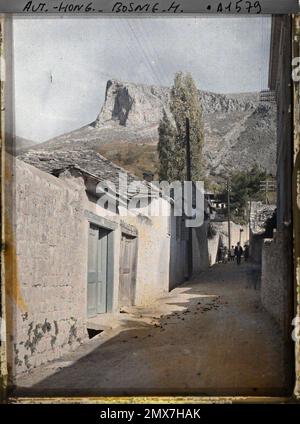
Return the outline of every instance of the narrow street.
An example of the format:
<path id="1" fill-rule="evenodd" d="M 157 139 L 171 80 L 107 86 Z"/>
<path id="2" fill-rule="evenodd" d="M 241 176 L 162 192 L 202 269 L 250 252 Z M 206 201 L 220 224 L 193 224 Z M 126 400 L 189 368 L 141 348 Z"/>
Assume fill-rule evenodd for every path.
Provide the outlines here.
<path id="1" fill-rule="evenodd" d="M 153 394 L 250 395 L 279 395 L 284 393 L 287 378 L 284 364 L 286 360 L 279 330 L 268 314 L 261 308 L 259 295 L 259 269 L 253 265 L 244 263 L 239 267 L 234 263 L 217 265 L 174 290 L 149 307 L 136 307 L 119 314 L 120 321 L 112 320 L 111 328 L 101 333 L 72 353 L 65 356 L 60 360 L 41 367 L 29 374 L 18 379 L 18 394 L 49 394 L 54 395 L 83 394 L 104 395 Z"/>

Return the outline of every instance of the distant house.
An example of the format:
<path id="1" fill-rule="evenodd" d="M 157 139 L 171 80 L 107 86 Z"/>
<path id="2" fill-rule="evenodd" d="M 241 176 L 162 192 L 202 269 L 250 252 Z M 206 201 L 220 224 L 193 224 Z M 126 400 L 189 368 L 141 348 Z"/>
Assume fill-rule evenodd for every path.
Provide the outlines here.
<path id="1" fill-rule="evenodd" d="M 224 211 L 225 213 L 227 209 L 227 202 L 226 195 L 212 192 L 208 191 L 206 191 L 206 193 L 205 197 L 207 202 L 210 209 L 210 219 L 213 220 L 223 220 L 227 218 L 227 213 L 225 217 L 224 215 Z"/>
<path id="2" fill-rule="evenodd" d="M 87 339 L 90 320 L 108 313 L 118 313 L 122 307 L 147 304 L 184 281 L 186 274 L 186 241 L 180 229 L 181 217 L 175 217 L 169 212 L 173 208 L 171 199 L 161 197 L 158 190 L 150 192 L 150 183 L 143 181 L 139 195 L 122 192 L 118 173 L 125 175 L 129 183 L 139 183 L 135 177 L 95 152 L 87 150 L 45 151 L 37 150 L 24 153 L 16 163 L 15 171 L 16 201 L 16 219 L 14 227 L 19 291 L 23 306 L 16 309 L 14 317 L 11 346 L 13 352 L 11 366 L 14 375 L 59 357 Z M 154 207 L 163 207 L 168 213 L 155 216 L 149 215 L 144 204 L 145 199 Z M 103 184 L 107 180 L 115 185 L 113 189 L 99 189 L 99 183 Z M 105 196 L 110 199 L 116 210 L 109 203 L 99 204 L 99 200 Z M 129 201 L 136 205 L 125 215 Z"/>

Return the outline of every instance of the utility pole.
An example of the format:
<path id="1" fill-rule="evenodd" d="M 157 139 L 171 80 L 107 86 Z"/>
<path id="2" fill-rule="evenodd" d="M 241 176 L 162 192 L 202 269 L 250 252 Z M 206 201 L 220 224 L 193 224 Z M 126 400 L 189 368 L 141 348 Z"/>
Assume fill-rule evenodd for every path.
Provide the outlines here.
<path id="1" fill-rule="evenodd" d="M 251 197 L 248 203 L 249 210 L 248 217 L 249 234 L 249 241 L 251 237 L 251 218 L 252 210 L 251 212 L 252 206 L 252 204 Z"/>
<path id="2" fill-rule="evenodd" d="M 251 228 L 251 206 L 252 208 L 251 198 L 249 198 L 249 200 L 247 203 L 247 214 L 248 224 L 247 222 L 248 239 L 249 257 L 251 257 L 252 253 L 252 245 Z"/>
<path id="3" fill-rule="evenodd" d="M 276 191 L 276 187 L 275 182 L 266 178 L 266 180 L 260 182 L 260 191 L 264 192 L 265 196 L 265 203 L 266 205 L 269 204 L 268 193 L 270 192 L 274 192 Z"/>
<path id="4" fill-rule="evenodd" d="M 228 177 L 227 182 L 227 208 L 228 226 L 228 251 L 230 251 L 231 247 L 231 226 L 230 219 L 231 221 L 230 204 L 230 182 Z"/>
<path id="5" fill-rule="evenodd" d="M 186 118 L 186 171 L 187 181 L 191 181 L 191 157 L 190 138 L 190 127 L 189 118 Z M 193 237 L 192 229 L 190 226 L 188 229 L 188 277 L 190 278 L 192 274 L 193 270 L 193 250 L 192 235 Z M 193 189 L 192 191 L 192 203 L 193 201 Z"/>

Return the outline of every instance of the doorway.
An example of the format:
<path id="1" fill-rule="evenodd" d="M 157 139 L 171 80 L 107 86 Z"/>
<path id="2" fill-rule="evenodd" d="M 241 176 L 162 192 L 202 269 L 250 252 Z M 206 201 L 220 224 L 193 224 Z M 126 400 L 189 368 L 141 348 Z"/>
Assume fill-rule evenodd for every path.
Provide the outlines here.
<path id="1" fill-rule="evenodd" d="M 123 233 L 121 239 L 120 264 L 119 303 L 119 307 L 128 306 L 133 306 L 135 302 L 136 282 L 137 251 L 137 238 Z"/>
<path id="2" fill-rule="evenodd" d="M 88 318 L 97 314 L 106 313 L 108 307 L 107 303 L 108 285 L 108 238 L 110 231 L 90 223 L 88 242 L 88 274 L 87 278 L 88 282 L 87 293 L 87 312 Z"/>

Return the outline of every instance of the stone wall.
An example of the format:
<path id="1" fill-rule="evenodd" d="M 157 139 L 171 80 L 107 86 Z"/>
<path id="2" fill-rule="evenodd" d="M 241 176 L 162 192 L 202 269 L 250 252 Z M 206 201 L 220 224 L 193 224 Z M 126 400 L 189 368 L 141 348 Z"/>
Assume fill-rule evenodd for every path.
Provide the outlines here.
<path id="1" fill-rule="evenodd" d="M 291 329 L 292 285 L 291 249 L 291 244 L 289 228 L 281 227 L 275 234 L 273 239 L 264 239 L 262 250 L 261 288 L 261 297 L 262 303 L 265 308 L 273 317 L 279 325 L 285 337 L 290 337 Z"/>
<path id="2" fill-rule="evenodd" d="M 175 254 L 174 246 L 171 254 L 171 228 L 170 217 L 167 212 L 164 216 L 149 216 L 148 209 L 142 207 L 129 212 L 120 207 L 121 215 L 117 215 L 103 208 L 96 203 L 96 198 L 92 202 L 90 198 L 90 201 L 85 201 L 84 208 L 101 217 L 118 225 L 114 232 L 114 284 L 113 313 L 118 311 L 119 258 L 120 252 L 121 235 L 120 222 L 133 226 L 137 230 L 138 244 L 138 248 L 136 278 L 137 278 L 135 302 L 136 305 L 144 305 L 152 301 L 169 290 L 169 281 L 171 277 L 170 262 L 170 256 Z M 153 199 L 151 206 L 155 212 L 155 208 L 164 207 L 168 208 L 169 204 L 164 200 Z M 173 286 L 178 285 L 181 281 L 178 280 L 173 282 Z M 164 206 L 155 205 L 155 203 L 164 203 Z M 173 270 L 177 266 L 172 262 Z"/>
<path id="3" fill-rule="evenodd" d="M 193 272 L 196 273 L 206 270 L 209 266 L 209 255 L 208 246 L 207 231 L 208 223 L 209 222 L 205 221 L 202 226 L 193 229 Z"/>
<path id="4" fill-rule="evenodd" d="M 220 234 L 217 232 L 216 236 L 213 237 L 208 239 L 208 251 L 209 256 L 208 258 L 209 262 L 209 266 L 211 266 L 215 264 L 217 260 L 218 251 L 220 240 Z"/>
<path id="5" fill-rule="evenodd" d="M 14 303 L 10 368 L 13 376 L 54 359 L 75 348 L 87 338 L 87 284 L 88 238 L 89 221 L 112 230 L 113 242 L 112 313 L 119 310 L 118 299 L 121 231 L 122 226 L 131 224 L 137 232 L 138 244 L 136 294 L 135 305 L 146 304 L 169 291 L 171 278 L 173 287 L 181 283 L 185 260 L 181 253 L 185 251 L 179 239 L 171 246 L 171 234 L 174 230 L 168 212 L 162 216 L 148 217 L 142 209 L 126 216 L 116 215 L 97 204 L 96 200 L 86 193 L 86 187 L 81 173 L 71 174 L 67 171 L 58 177 L 43 172 L 32 166 L 16 160 L 16 220 L 14 228 L 16 246 L 18 295 L 19 301 Z M 170 208 L 170 204 L 163 199 L 153 199 L 160 207 Z M 170 256 L 177 254 L 177 261 L 170 263 Z"/>
<path id="6" fill-rule="evenodd" d="M 211 238 L 207 237 L 208 222 L 206 221 L 201 227 L 194 229 L 193 242 L 193 268 L 195 273 L 206 270 L 209 266 L 213 266 L 216 262 L 219 244 L 221 242 L 228 247 L 228 225 L 227 221 L 221 222 L 210 222 L 215 231 L 215 235 Z M 231 244 L 235 246 L 240 240 L 240 228 L 244 229 L 241 235 L 241 244 L 243 247 L 245 243 L 249 242 L 249 228 L 247 225 L 241 226 L 231 222 Z"/>
<path id="7" fill-rule="evenodd" d="M 138 251 L 137 274 L 136 301 L 136 305 L 144 305 L 149 303 L 164 293 L 169 292 L 169 281 L 171 233 L 171 225 L 169 213 L 167 211 L 165 216 L 147 216 L 147 208 L 142 208 L 137 211 L 137 216 L 129 216 L 123 219 L 128 223 L 135 226 L 138 232 Z M 161 198 L 152 200 L 151 209 L 169 207 L 167 202 Z"/>
<path id="8" fill-rule="evenodd" d="M 86 317 L 86 286 L 82 281 L 86 281 L 87 265 L 87 235 L 82 207 L 84 192 L 82 184 L 68 186 L 58 179 L 16 160 L 16 216 L 15 227 L 16 243 L 17 275 L 21 301 L 15 307 L 12 343 L 13 360 L 10 365 L 13 374 L 28 370 L 43 363 L 56 358 L 76 347 L 87 338 L 85 323 Z M 24 309 L 18 306 L 24 303 Z"/>
<path id="9" fill-rule="evenodd" d="M 248 225 L 244 225 L 242 226 L 235 223 L 231 221 L 230 225 L 231 241 L 231 245 L 232 245 L 236 246 L 239 241 L 241 241 L 242 248 L 243 247 L 245 243 L 249 242 L 249 229 Z M 220 234 L 222 241 L 225 246 L 228 246 L 228 225 L 227 221 L 223 221 L 225 222 L 214 222 L 212 223 L 218 234 L 219 233 Z M 240 234 L 240 232 L 241 227 L 243 231 Z"/>

